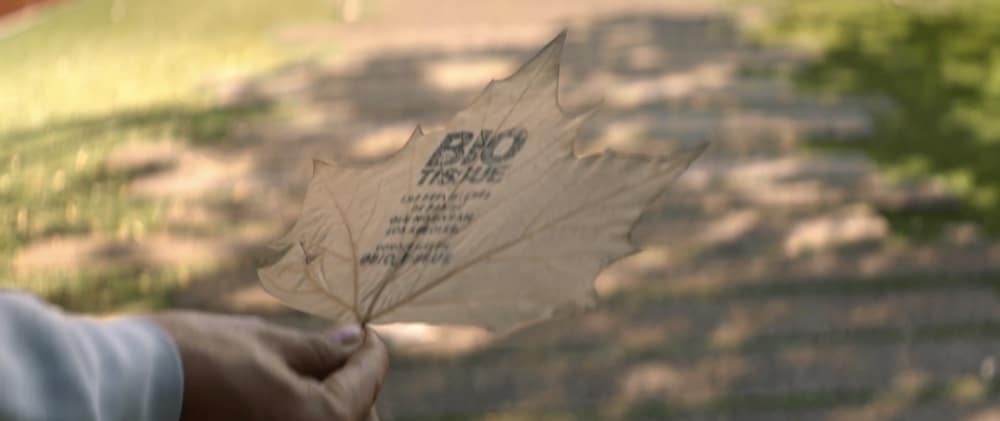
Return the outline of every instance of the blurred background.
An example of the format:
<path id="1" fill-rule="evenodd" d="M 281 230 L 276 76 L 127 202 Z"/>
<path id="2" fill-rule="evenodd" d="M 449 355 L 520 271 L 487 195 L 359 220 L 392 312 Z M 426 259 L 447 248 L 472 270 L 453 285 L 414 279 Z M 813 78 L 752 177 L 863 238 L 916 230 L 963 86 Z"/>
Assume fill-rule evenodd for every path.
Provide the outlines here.
<path id="1" fill-rule="evenodd" d="M 1000 300 L 1000 58 L 1000 2 L 982 0 L 666 0 L 432 1 L 400 0 L 0 0 L 0 287 L 26 288 L 71 311 L 114 314 L 183 308 L 250 314 L 301 327 L 324 324 L 282 307 L 257 286 L 254 261 L 268 241 L 285 231 L 298 212 L 313 157 L 370 159 L 397 149 L 417 123 L 432 127 L 463 107 L 493 78 L 505 77 L 563 28 L 570 29 L 562 67 L 562 101 L 571 106 L 605 98 L 602 110 L 584 130 L 581 143 L 654 153 L 708 138 L 712 147 L 642 219 L 632 236 L 642 251 L 613 265 L 596 281 L 601 304 L 594 312 L 541 324 L 498 339 L 473 329 L 390 325 L 384 330 L 395 348 L 392 372 L 379 403 L 383 418 L 401 420 L 635 419 L 1000 420 Z"/>

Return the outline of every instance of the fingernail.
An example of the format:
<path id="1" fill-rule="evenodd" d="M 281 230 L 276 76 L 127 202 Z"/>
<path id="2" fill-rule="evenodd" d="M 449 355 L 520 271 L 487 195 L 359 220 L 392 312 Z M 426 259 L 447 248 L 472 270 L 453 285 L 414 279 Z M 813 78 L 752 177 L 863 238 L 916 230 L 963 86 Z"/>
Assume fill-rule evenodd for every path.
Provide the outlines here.
<path id="1" fill-rule="evenodd" d="M 353 346 L 360 342 L 362 335 L 360 327 L 356 325 L 349 325 L 343 327 L 336 332 L 335 331 L 334 337 L 336 341 L 345 346 Z"/>

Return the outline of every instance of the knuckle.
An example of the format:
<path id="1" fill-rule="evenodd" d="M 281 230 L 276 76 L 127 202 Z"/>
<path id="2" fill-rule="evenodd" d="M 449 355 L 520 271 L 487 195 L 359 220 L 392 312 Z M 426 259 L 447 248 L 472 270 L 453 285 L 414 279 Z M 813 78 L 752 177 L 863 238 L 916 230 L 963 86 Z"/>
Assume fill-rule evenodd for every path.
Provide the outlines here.
<path id="1" fill-rule="evenodd" d="M 324 419 L 332 420 L 345 421 L 354 420 L 353 415 L 341 399 L 334 397 L 328 397 L 325 401 L 325 410 Z"/>
<path id="2" fill-rule="evenodd" d="M 346 421 L 353 420 L 349 411 L 344 408 L 340 405 L 330 405 L 330 409 L 328 415 L 329 419 L 340 420 Z"/>
<path id="3" fill-rule="evenodd" d="M 276 379 L 272 381 L 273 386 L 271 392 L 276 401 L 285 402 L 292 406 L 299 406 L 308 401 L 312 392 L 309 387 L 308 383 L 285 379 Z"/>
<path id="4" fill-rule="evenodd" d="M 301 403 L 304 401 L 308 400 L 309 391 L 305 389 L 301 383 L 295 382 L 281 382 L 277 388 L 276 394 L 284 398 L 288 402 Z"/>
<path id="5" fill-rule="evenodd" d="M 313 420 L 326 420 L 328 413 L 325 408 L 325 397 L 322 390 L 314 385 L 304 389 L 304 393 L 297 395 L 296 398 L 287 402 L 288 407 L 288 411 L 280 416 L 284 419 Z"/>
<path id="6" fill-rule="evenodd" d="M 353 392 L 350 388 L 346 387 L 340 379 L 335 377 L 336 378 L 329 379 L 326 383 L 326 387 L 328 394 L 332 397 L 336 399 L 342 400 L 352 397 L 350 396 Z"/>
<path id="7" fill-rule="evenodd" d="M 329 415 L 334 419 L 341 420 L 353 420 L 359 418 L 358 411 L 354 404 L 357 400 L 354 391 L 346 386 L 339 380 L 335 379 L 327 384 L 327 407 Z"/>
<path id="8" fill-rule="evenodd" d="M 265 393 L 256 395 L 260 401 L 254 400 L 251 405 L 255 405 L 267 419 L 313 419 L 308 416 L 311 401 L 310 397 L 311 393 L 307 383 L 294 381 L 289 379 L 272 379 L 266 382 Z"/>

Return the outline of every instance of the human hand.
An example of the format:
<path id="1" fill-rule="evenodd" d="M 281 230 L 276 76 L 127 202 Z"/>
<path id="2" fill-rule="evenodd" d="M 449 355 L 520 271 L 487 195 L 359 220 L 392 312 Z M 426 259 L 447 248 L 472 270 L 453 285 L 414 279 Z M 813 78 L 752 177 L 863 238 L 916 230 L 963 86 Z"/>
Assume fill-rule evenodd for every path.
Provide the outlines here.
<path id="1" fill-rule="evenodd" d="M 377 419 L 373 405 L 388 366 L 388 355 L 384 345 L 373 331 L 350 326 L 333 333 L 306 333 L 265 323 L 253 318 L 221 316 L 194 312 L 170 312 L 151 316 L 152 320 L 166 330 L 176 343 L 181 357 L 184 376 L 184 394 L 181 421 L 237 419 L 244 420 L 350 420 Z"/>

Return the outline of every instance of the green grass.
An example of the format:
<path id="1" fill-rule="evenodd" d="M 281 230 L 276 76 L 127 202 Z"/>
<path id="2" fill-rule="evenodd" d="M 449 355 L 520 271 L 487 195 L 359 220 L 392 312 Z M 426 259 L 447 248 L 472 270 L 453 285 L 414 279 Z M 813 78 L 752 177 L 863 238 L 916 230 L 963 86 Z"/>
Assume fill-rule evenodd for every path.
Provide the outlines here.
<path id="1" fill-rule="evenodd" d="M 31 290 L 64 307 L 82 312 L 105 312 L 111 309 L 122 312 L 135 312 L 170 306 L 171 293 L 177 288 L 182 287 L 190 281 L 190 272 L 183 269 L 153 269 L 137 267 L 124 267 L 98 270 L 89 270 L 85 268 L 56 276 L 49 274 L 21 277 L 12 282 L 10 286 L 21 289 Z"/>
<path id="2" fill-rule="evenodd" d="M 892 107 L 878 114 L 872 135 L 857 140 L 824 139 L 823 145 L 862 150 L 875 160 L 890 178 L 902 180 L 925 177 L 940 179 L 963 200 L 962 209 L 886 213 L 894 229 L 911 238 L 935 237 L 945 225 L 960 221 L 974 221 L 993 234 L 1000 233 L 1000 62 L 1000 2 L 980 0 L 817 1 L 751 0 L 746 2 L 767 5 L 775 17 L 757 33 L 763 41 L 803 46 L 815 51 L 819 58 L 796 75 L 798 82 L 818 95 L 832 97 L 847 95 L 875 96 L 887 99 Z"/>
<path id="3" fill-rule="evenodd" d="M 27 287 L 74 309 L 106 311 L 144 301 L 154 307 L 168 304 L 167 299 L 147 299 L 146 294 L 168 297 L 169 286 L 179 284 L 176 271 L 139 272 L 130 269 L 101 274 L 86 270 L 47 276 L 30 275 L 30 280 L 11 270 L 16 252 L 35 240 L 61 235 L 100 235 L 127 240 L 162 229 L 165 201 L 128 196 L 126 188 L 134 174 L 107 172 L 103 163 L 109 152 L 124 142 L 166 140 L 182 144 L 223 142 L 231 123 L 267 112 L 267 104 L 217 106 L 205 86 L 243 76 L 251 75 L 304 55 L 330 51 L 328 47 L 295 48 L 277 43 L 275 32 L 288 25 L 333 20 L 336 3 L 324 0 L 221 0 L 215 1 L 173 0 L 79 0 L 62 2 L 23 30 L 0 38 L 0 194 L 0 286 Z M 103 290 L 83 286 L 102 278 Z M 81 294 L 95 296 L 83 303 Z"/>
<path id="4" fill-rule="evenodd" d="M 333 2 L 318 0 L 293 0 L 274 2 L 262 0 L 174 1 L 71 0 L 48 15 L 39 25 L 0 41 L 0 93 L 0 131 L 38 126 L 83 116 L 94 116 L 167 103 L 193 103 L 200 84 L 264 69 L 287 59 L 289 46 L 273 43 L 274 32 L 284 24 L 333 18 Z"/>

